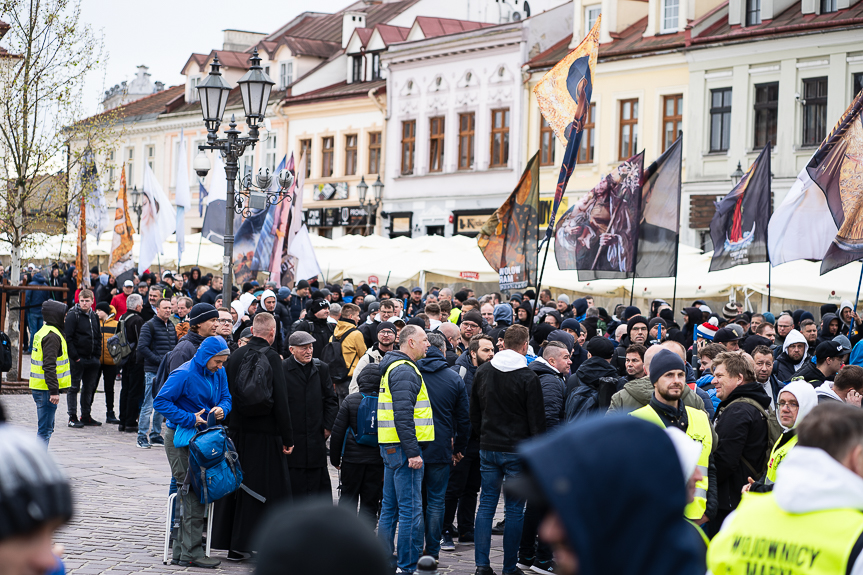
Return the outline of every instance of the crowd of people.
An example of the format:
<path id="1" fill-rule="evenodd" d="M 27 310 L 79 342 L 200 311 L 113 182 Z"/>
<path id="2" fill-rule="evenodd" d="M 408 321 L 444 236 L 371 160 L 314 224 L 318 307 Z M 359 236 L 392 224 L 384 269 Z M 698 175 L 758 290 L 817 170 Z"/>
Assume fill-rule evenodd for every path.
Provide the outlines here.
<path id="1" fill-rule="evenodd" d="M 809 534 L 794 523 L 832 529 L 819 537 L 808 566 L 857 566 L 863 522 L 852 514 L 863 476 L 863 355 L 861 321 L 850 301 L 822 306 L 818 320 L 810 312 L 750 313 L 731 301 L 715 313 L 701 300 L 676 315 L 667 301 L 655 300 L 646 312 L 620 303 L 610 313 L 589 297 L 574 299 L 548 291 L 478 295 L 469 289 L 369 286 L 300 280 L 293 289 L 255 282 L 232 288 L 232 302 L 222 300 L 222 277 L 189 273 L 140 276 L 114 287 L 95 268 L 90 272 L 97 289 L 77 288 L 41 303 L 42 326 L 32 325 L 31 385 L 39 419 L 38 436 L 48 444 L 61 391 L 66 395 L 69 428 L 99 426 L 91 407 L 101 377 L 106 395 L 106 421 L 135 436 L 137 448 L 164 447 L 183 512 L 173 546 L 173 563 L 212 568 L 220 562 L 204 555 L 204 504 L 184 485 L 189 469 L 189 437 L 209 420 L 225 424 L 244 470 L 244 488 L 216 502 L 211 547 L 228 551 L 228 559 L 242 561 L 258 551 L 255 530 L 278 502 L 333 496 L 329 465 L 338 470 L 337 503 L 375 530 L 397 573 L 416 572 L 419 559 L 473 544 L 477 575 L 494 575 L 490 555 L 492 534 L 503 535 L 502 573 L 575 573 L 747 573 L 800 564 L 767 545 L 805 546 Z M 122 333 L 132 351 L 118 367 L 108 349 L 108 339 Z M 113 388 L 117 376 L 122 384 L 115 417 Z M 504 502 L 504 521 L 493 523 L 500 497 Z M 819 512 L 836 512 L 836 524 Z M 835 486 L 837 496 L 820 495 Z"/>

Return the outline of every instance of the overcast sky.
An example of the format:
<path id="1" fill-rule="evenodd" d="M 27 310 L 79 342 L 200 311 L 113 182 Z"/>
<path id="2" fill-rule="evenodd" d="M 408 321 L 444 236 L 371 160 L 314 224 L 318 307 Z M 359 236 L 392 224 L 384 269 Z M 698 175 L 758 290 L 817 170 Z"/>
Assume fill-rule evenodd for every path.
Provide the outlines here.
<path id="1" fill-rule="evenodd" d="M 334 12 L 350 4 L 352 0 L 255 0 L 248 2 L 221 0 L 82 0 L 82 19 L 103 35 L 108 58 L 107 70 L 104 77 L 90 77 L 85 87 L 85 105 L 89 113 L 97 112 L 105 90 L 125 80 L 132 81 L 138 65 L 149 65 L 152 81 L 163 81 L 167 87 L 181 83 L 185 80 L 179 72 L 192 52 L 205 53 L 222 47 L 222 29 L 236 29 L 270 33 L 303 11 Z"/>

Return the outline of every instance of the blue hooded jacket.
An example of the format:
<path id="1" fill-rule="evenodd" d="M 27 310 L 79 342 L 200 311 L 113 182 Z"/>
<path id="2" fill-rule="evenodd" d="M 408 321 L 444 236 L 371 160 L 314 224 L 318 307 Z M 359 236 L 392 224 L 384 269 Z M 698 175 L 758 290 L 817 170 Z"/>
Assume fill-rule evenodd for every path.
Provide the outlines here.
<path id="1" fill-rule="evenodd" d="M 670 438 L 660 426 L 633 417 L 617 416 L 584 418 L 561 427 L 559 431 L 526 442 L 518 449 L 533 477 L 549 503 L 562 520 L 570 546 L 577 556 L 581 573 L 585 575 L 639 574 L 644 575 L 702 575 L 706 572 L 704 544 L 684 516 L 686 501 L 686 485 L 678 456 Z"/>
<path id="2" fill-rule="evenodd" d="M 513 307 L 509 304 L 500 303 L 494 307 L 493 317 L 497 327 L 508 326 L 512 325 L 513 313 Z"/>
<path id="3" fill-rule="evenodd" d="M 32 315 L 41 315 L 41 304 L 48 300 L 52 292 L 46 291 L 31 291 L 27 293 L 26 302 L 28 308 L 28 312 Z M 29 285 L 40 286 L 47 286 L 48 284 L 41 272 L 38 272 L 33 275 Z"/>
<path id="4" fill-rule="evenodd" d="M 193 358 L 171 372 L 153 403 L 154 409 L 163 415 L 168 421 L 167 426 L 173 430 L 178 426 L 190 429 L 195 427 L 195 413 L 206 409 L 204 416 L 214 407 L 221 407 L 225 417 L 229 414 L 232 404 L 227 381 L 226 371 L 223 366 L 215 373 L 210 372 L 206 366 L 210 359 L 222 351 L 228 351 L 228 347 L 222 336 L 214 336 L 204 339 Z"/>

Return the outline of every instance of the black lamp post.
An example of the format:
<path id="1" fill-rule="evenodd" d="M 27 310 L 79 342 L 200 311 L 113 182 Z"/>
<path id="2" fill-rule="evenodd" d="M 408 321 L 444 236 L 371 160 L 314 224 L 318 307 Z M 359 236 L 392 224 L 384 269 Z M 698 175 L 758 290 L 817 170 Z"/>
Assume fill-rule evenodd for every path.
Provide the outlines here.
<path id="1" fill-rule="evenodd" d="M 130 193 L 132 201 L 132 207 L 133 211 L 137 214 L 137 226 L 136 230 L 140 233 L 140 226 L 142 210 L 141 196 L 141 192 L 137 191 L 137 186 L 134 186 L 132 191 Z"/>
<path id="2" fill-rule="evenodd" d="M 742 170 L 741 163 L 742 162 L 738 162 L 737 168 L 730 176 L 733 186 L 737 187 L 737 185 L 745 174 Z"/>
<path id="3" fill-rule="evenodd" d="M 223 301 L 227 306 L 231 301 L 232 267 L 234 237 L 233 222 L 233 212 L 251 215 L 251 210 L 260 210 L 279 203 L 286 198 L 290 201 L 289 189 L 294 182 L 294 175 L 288 170 L 282 170 L 278 175 L 279 191 L 268 191 L 273 177 L 268 167 L 260 169 L 254 186 L 249 173 L 241 182 L 242 187 L 246 189 L 245 202 L 243 193 L 235 195 L 235 185 L 239 168 L 238 161 L 248 146 L 254 148 L 259 139 L 259 124 L 263 122 L 270 93 L 275 82 L 261 69 L 258 53 L 255 49 L 250 59 L 252 66 L 238 82 L 243 101 L 244 112 L 249 130 L 249 137 L 240 137 L 233 115 L 225 138 L 220 139 L 217 134 L 225 111 L 231 87 L 220 74 L 218 57 L 214 57 L 210 73 L 204 81 L 196 87 L 200 100 L 204 122 L 208 132 L 207 143 L 199 146 L 199 153 L 192 164 L 198 176 L 205 177 L 210 168 L 210 162 L 203 150 L 214 150 L 220 153 L 225 160 L 227 187 L 223 266 Z"/>
<path id="4" fill-rule="evenodd" d="M 359 203 L 360 207 L 365 209 L 366 213 L 366 222 L 367 236 L 369 233 L 371 215 L 376 212 L 382 200 L 383 184 L 378 175 L 376 182 L 372 185 L 373 193 L 373 198 L 367 199 L 367 195 L 369 186 L 364 182 L 364 175 L 357 187 L 359 196 Z"/>

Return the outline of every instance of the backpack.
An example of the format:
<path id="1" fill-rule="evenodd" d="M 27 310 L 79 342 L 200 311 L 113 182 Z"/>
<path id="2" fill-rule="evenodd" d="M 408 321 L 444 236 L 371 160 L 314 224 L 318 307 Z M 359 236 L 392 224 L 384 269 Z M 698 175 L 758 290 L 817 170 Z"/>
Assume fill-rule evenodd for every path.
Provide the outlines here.
<path id="1" fill-rule="evenodd" d="M 341 383 L 349 379 L 348 375 L 353 364 L 350 367 L 346 365 L 342 351 L 342 342 L 352 333 L 359 329 L 354 327 L 350 329 L 339 338 L 333 336 L 323 349 L 321 355 L 321 361 L 328 365 L 331 378 L 334 383 Z"/>
<path id="2" fill-rule="evenodd" d="M 108 351 L 115 365 L 119 367 L 125 364 L 128 358 L 132 354 L 133 349 L 126 336 L 125 327 L 126 317 L 119 320 L 116 330 L 116 333 L 107 340 L 106 345 Z"/>
<path id="3" fill-rule="evenodd" d="M 356 442 L 361 445 L 376 447 L 378 446 L 377 416 L 378 400 L 378 396 L 368 396 L 362 393 L 362 398 L 357 410 L 357 431 L 354 433 Z"/>
<path id="4" fill-rule="evenodd" d="M 760 474 L 746 458 L 741 456 L 741 459 L 745 466 L 754 474 L 753 478 L 762 476 L 766 473 L 772 451 L 774 446 L 782 435 L 783 430 L 773 409 L 765 410 L 759 402 L 747 397 L 742 397 L 732 401 L 729 405 L 739 402 L 751 405 L 757 409 L 761 415 L 766 420 L 768 427 L 768 443 L 764 460 Z"/>
<path id="5" fill-rule="evenodd" d="M 223 426 L 215 425 L 202 431 L 198 431 L 189 442 L 189 468 L 188 479 L 193 489 L 199 496 L 201 505 L 208 505 L 234 492 L 242 486 L 243 474 L 235 447 Z M 265 501 L 261 496 L 252 492 L 257 499 Z"/>
<path id="6" fill-rule="evenodd" d="M 152 383 L 152 395 L 154 399 L 158 394 L 171 372 L 169 368 L 172 352 L 168 352 L 161 360 Z"/>
<path id="7" fill-rule="evenodd" d="M 272 410 L 274 404 L 273 395 L 273 375 L 271 366 L 265 353 L 259 350 L 250 348 L 243 358 L 238 371 L 238 378 L 232 396 L 234 407 L 240 411 L 243 415 L 252 416 L 268 415 Z"/>
<path id="8" fill-rule="evenodd" d="M 580 385 L 574 388 L 566 400 L 565 407 L 565 416 L 567 421 L 580 418 L 593 413 L 607 410 L 610 399 L 613 394 L 617 384 L 617 379 L 612 377 L 599 377 L 600 388 L 596 389 L 587 385 Z M 605 403 L 601 395 L 605 397 Z"/>
<path id="9" fill-rule="evenodd" d="M 11 349 L 11 342 L 9 338 L 4 332 L 0 332 L 0 372 L 8 372 L 12 367 L 13 363 Z"/>

